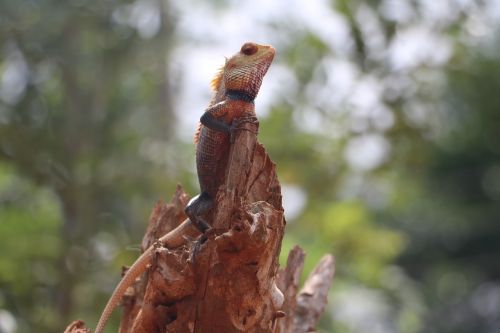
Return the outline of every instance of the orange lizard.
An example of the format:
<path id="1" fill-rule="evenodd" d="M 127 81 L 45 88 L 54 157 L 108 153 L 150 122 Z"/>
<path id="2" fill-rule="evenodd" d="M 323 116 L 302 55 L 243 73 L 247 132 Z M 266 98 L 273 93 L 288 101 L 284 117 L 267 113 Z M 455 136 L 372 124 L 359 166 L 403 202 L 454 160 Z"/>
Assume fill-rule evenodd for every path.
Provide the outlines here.
<path id="1" fill-rule="evenodd" d="M 190 201 L 185 210 L 188 217 L 182 224 L 158 240 L 159 244 L 168 248 L 175 248 L 184 244 L 184 235 L 193 236 L 200 233 L 205 233 L 210 227 L 203 217 L 212 209 L 215 196 L 223 180 L 223 174 L 226 167 L 228 154 L 234 133 L 243 121 L 256 121 L 254 100 L 258 93 L 264 77 L 275 55 L 274 47 L 252 43 L 245 43 L 237 53 L 228 59 L 212 81 L 211 86 L 215 93 L 208 107 L 200 119 L 200 125 L 195 135 L 197 172 L 200 185 L 201 193 Z M 133 263 L 115 289 L 100 317 L 95 333 L 102 333 L 106 323 L 127 289 L 147 268 L 151 261 L 153 246 L 148 249 Z"/>

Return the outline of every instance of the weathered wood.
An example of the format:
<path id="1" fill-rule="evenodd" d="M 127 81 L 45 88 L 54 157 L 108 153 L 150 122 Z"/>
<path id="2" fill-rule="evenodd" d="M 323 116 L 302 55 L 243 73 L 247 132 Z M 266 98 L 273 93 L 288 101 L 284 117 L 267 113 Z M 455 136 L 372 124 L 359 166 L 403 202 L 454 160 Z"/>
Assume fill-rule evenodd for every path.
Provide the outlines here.
<path id="1" fill-rule="evenodd" d="M 281 310 L 287 315 L 285 317 L 277 321 L 277 325 L 276 332 L 290 332 L 294 326 L 294 316 L 296 305 L 296 297 L 299 287 L 301 274 L 303 269 L 305 257 L 305 253 L 299 246 L 295 246 L 289 253 L 286 265 L 284 269 L 280 269 L 278 275 L 278 287 L 283 291 L 284 297 L 284 303 Z"/>
<path id="2" fill-rule="evenodd" d="M 315 324 L 326 303 L 326 295 L 333 276 L 333 260 L 327 260 L 309 277 L 309 281 L 296 298 L 305 253 L 297 247 L 290 254 L 287 267 L 278 274 L 278 259 L 285 227 L 280 186 L 277 178 L 275 165 L 270 159 L 262 145 L 256 141 L 257 124 L 245 123 L 245 129 L 238 132 L 229 153 L 224 182 L 218 191 L 213 211 L 207 218 L 213 227 L 206 237 L 198 238 L 198 233 L 190 226 L 184 230 L 187 241 L 181 246 L 171 249 L 157 245 L 149 269 L 127 293 L 123 300 L 124 309 L 119 333 L 173 332 L 178 333 L 215 332 L 220 333 L 253 332 L 257 333 L 298 332 L 297 318 L 304 318 L 308 325 Z M 158 238 L 180 225 L 186 218 L 183 210 L 189 199 L 179 185 L 171 203 L 157 203 L 153 210 L 147 230 L 142 243 L 143 250 L 155 243 Z M 311 314 L 303 307 L 313 303 Z M 318 283 L 316 279 L 325 279 L 324 283 Z"/>
<path id="3" fill-rule="evenodd" d="M 274 166 L 261 145 L 256 142 L 256 125 L 250 123 L 243 125 L 249 130 L 243 130 L 238 133 L 229 154 L 225 181 L 218 193 L 212 217 L 212 231 L 205 242 L 192 242 L 176 250 L 157 249 L 153 264 L 148 274 L 146 286 L 142 292 L 139 288 L 134 307 L 139 307 L 140 311 L 128 310 L 131 315 L 136 314 L 132 326 L 130 318 L 124 317 L 122 322 L 127 322 L 128 329 L 121 329 L 122 333 L 141 332 L 272 332 L 275 314 L 281 307 L 283 297 L 275 285 L 279 253 L 285 225 L 281 203 L 281 193 Z M 186 217 L 181 212 L 187 200 L 181 199 L 185 196 L 179 189 L 172 203 L 165 206 L 159 205 L 155 207 L 142 247 L 147 247 L 162 234 L 172 229 Z"/>
<path id="4" fill-rule="evenodd" d="M 305 282 L 303 287 L 297 296 L 297 303 L 294 315 L 294 323 L 293 328 L 289 332 L 297 333 L 314 332 L 321 315 L 326 307 L 328 294 L 335 272 L 335 260 L 333 256 L 328 254 L 323 257 L 310 274 Z"/>
<path id="5" fill-rule="evenodd" d="M 91 333 L 90 329 L 85 328 L 85 326 L 84 322 L 80 320 L 75 320 L 77 321 L 74 321 L 65 329 L 64 333 Z"/>

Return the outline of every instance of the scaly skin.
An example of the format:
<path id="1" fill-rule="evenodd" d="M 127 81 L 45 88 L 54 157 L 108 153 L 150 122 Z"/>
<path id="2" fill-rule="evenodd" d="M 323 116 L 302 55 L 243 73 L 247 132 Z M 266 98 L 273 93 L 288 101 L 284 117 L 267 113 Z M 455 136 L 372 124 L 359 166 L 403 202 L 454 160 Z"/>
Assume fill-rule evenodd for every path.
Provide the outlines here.
<path id="1" fill-rule="evenodd" d="M 189 218 L 175 229 L 160 238 L 157 244 L 170 248 L 178 247 L 184 244 L 184 235 L 194 236 L 206 231 L 210 227 L 201 217 L 211 210 L 216 193 L 223 180 L 223 173 L 226 167 L 228 154 L 233 135 L 242 121 L 256 121 L 255 115 L 254 100 L 257 95 L 264 77 L 274 57 L 275 51 L 273 47 L 252 43 L 245 43 L 239 52 L 227 60 L 223 67 L 212 81 L 211 85 L 216 94 L 200 120 L 200 126 L 195 136 L 196 150 L 196 163 L 201 192 L 188 203 L 185 212 Z M 97 325 L 95 333 L 102 333 L 106 323 L 126 291 L 147 268 L 150 263 L 154 247 L 150 246 L 127 271 L 125 275 L 115 289 L 106 306 Z"/>
<path id="2" fill-rule="evenodd" d="M 275 55 L 275 50 L 270 46 L 260 45 L 253 43 L 245 43 L 239 52 L 227 60 L 224 66 L 212 81 L 212 87 L 215 91 L 215 95 L 206 111 L 200 119 L 200 127 L 195 136 L 196 150 L 196 164 L 201 193 L 190 202 L 186 208 L 186 213 L 193 223 L 204 233 L 210 226 L 201 218 L 212 208 L 214 198 L 223 179 L 223 175 L 227 162 L 228 152 L 234 131 L 238 129 L 238 125 L 243 121 L 256 121 L 254 100 L 257 95 L 265 75 Z"/>

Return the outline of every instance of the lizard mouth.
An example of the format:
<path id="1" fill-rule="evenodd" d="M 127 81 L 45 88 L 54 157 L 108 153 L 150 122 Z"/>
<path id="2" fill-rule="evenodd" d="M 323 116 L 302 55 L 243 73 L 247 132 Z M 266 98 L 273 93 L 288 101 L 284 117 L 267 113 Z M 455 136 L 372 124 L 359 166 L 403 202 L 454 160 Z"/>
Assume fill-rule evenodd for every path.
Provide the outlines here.
<path id="1" fill-rule="evenodd" d="M 276 51 L 271 45 L 263 45 L 260 47 L 263 47 L 265 51 L 264 54 L 264 56 L 262 58 L 262 62 L 264 70 L 263 75 L 267 72 L 267 70 L 270 66 L 274 58 Z"/>
<path id="2" fill-rule="evenodd" d="M 267 50 L 268 55 L 267 59 L 271 60 L 271 62 L 274 58 L 276 52 L 275 48 L 270 45 L 264 45 L 263 48 L 264 46 Z"/>

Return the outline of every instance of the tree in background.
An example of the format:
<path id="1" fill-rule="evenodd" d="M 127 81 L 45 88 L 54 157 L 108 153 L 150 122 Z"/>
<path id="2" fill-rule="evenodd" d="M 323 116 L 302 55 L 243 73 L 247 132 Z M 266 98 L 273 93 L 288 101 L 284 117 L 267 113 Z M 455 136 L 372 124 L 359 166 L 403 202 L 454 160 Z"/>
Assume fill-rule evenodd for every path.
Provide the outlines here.
<path id="1" fill-rule="evenodd" d="M 488 45 L 490 51 L 482 46 L 472 49 L 462 49 L 458 51 L 453 62 L 446 68 L 447 84 L 441 103 L 443 124 L 435 140 L 428 144 L 428 154 L 423 175 L 418 178 L 422 185 L 422 192 L 418 199 L 408 204 L 405 210 L 393 215 L 393 221 L 410 236 L 411 241 L 398 261 L 413 279 L 424 286 L 421 291 L 425 298 L 428 309 L 422 324 L 421 332 L 494 332 L 499 330 L 500 267 L 496 264 L 500 249 L 500 227 L 498 223 L 500 215 L 500 102 L 496 95 L 500 87 L 500 70 L 499 43 Z"/>
<path id="2" fill-rule="evenodd" d="M 109 279 L 102 263 L 103 259 L 109 259 L 118 240 L 128 242 L 125 234 L 134 231 L 134 220 L 145 221 L 150 207 L 158 195 L 175 184 L 159 177 L 165 165 L 157 162 L 162 156 L 151 153 L 152 145 L 172 141 L 173 115 L 170 102 L 170 89 L 166 81 L 168 46 L 171 38 L 172 24 L 166 4 L 159 2 L 79 2 L 57 3 L 50 1 L 4 1 L 0 7 L 0 34 L 2 81 L 0 87 L 0 221 L 0 241 L 5 255 L 0 261 L 0 307 L 7 307 L 18 320 L 19 331 L 53 332 L 62 329 L 71 318 L 92 311 L 102 305 L 109 289 L 98 286 L 103 283 L 114 284 L 115 279 Z M 76 298 L 86 300 L 86 304 L 75 304 Z M 95 298 L 100 290 L 102 298 Z"/>

